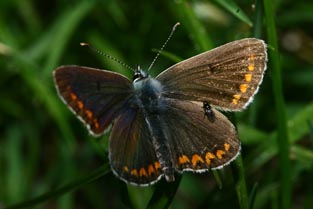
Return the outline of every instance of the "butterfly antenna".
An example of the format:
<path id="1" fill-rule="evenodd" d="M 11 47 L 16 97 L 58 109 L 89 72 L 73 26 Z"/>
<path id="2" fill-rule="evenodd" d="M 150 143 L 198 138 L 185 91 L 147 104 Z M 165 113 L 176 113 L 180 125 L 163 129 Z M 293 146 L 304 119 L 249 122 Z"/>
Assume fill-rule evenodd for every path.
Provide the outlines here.
<path id="1" fill-rule="evenodd" d="M 177 27 L 178 25 L 179 27 L 180 23 L 178 21 L 173 27 L 167 39 L 162 46 L 153 60 L 149 67 L 147 71 L 149 71 L 152 67 L 159 56 L 163 50 L 165 46 L 166 46 L 168 42 L 171 38 Z"/>
<path id="2" fill-rule="evenodd" d="M 135 72 L 134 68 L 131 67 L 123 62 L 112 56 L 104 52 L 97 49 L 91 45 L 87 43 L 81 42 L 83 43 L 80 43 L 81 46 L 85 46 L 90 48 L 92 50 L 98 53 L 99 54 L 104 56 L 122 65 L 122 66 L 127 68 L 133 71 L 134 72 Z"/>

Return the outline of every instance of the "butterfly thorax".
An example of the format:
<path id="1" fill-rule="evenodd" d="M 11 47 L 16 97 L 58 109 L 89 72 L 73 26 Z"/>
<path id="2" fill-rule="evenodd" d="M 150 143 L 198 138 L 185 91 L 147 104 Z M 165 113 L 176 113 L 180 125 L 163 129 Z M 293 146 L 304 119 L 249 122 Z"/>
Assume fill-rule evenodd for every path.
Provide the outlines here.
<path id="1" fill-rule="evenodd" d="M 162 102 L 161 93 L 162 87 L 160 82 L 148 76 L 136 81 L 136 79 L 133 83 L 137 98 L 141 101 L 142 106 L 148 113 L 153 114 L 157 114 L 161 108 L 160 106 Z"/>
<path id="2" fill-rule="evenodd" d="M 136 94 L 136 99 L 138 107 L 142 112 L 144 116 L 151 138 L 143 140 L 151 140 L 154 147 L 156 156 L 158 159 L 167 181 L 174 181 L 174 169 L 173 162 L 170 151 L 168 141 L 167 139 L 168 135 L 166 131 L 167 130 L 163 116 L 166 112 L 167 108 L 166 107 L 164 98 L 162 96 L 162 87 L 161 83 L 157 80 L 149 76 L 138 79 L 133 82 L 133 83 Z"/>

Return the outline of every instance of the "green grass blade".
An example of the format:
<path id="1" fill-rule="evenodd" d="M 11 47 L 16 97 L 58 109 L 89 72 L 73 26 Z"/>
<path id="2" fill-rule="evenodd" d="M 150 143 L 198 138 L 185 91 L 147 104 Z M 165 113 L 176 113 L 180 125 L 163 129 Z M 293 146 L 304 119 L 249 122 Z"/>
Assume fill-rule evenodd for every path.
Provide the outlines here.
<path id="1" fill-rule="evenodd" d="M 313 102 L 310 103 L 301 109 L 294 117 L 289 120 L 288 121 L 288 135 L 290 138 L 290 142 L 293 143 L 297 142 L 299 140 L 303 137 L 308 133 L 310 132 L 308 121 L 313 118 Z"/>
<path id="2" fill-rule="evenodd" d="M 194 10 L 193 12 L 192 6 L 189 2 L 185 0 L 180 0 L 182 1 L 174 1 L 171 6 L 172 6 L 173 11 L 178 15 L 182 26 L 180 27 L 185 27 L 187 30 L 191 38 L 194 42 L 196 46 L 196 49 L 199 49 L 199 51 L 205 51 L 213 48 L 214 45 L 212 41 L 206 31 L 204 26 L 196 16 Z"/>
<path id="3" fill-rule="evenodd" d="M 175 181 L 171 183 L 166 182 L 164 179 L 161 181 L 156 185 L 156 189 L 153 194 L 153 195 L 148 204 L 147 209 L 165 209 L 169 207 L 175 195 L 181 180 L 181 176 L 175 176 Z"/>
<path id="4" fill-rule="evenodd" d="M 253 209 L 254 208 L 255 200 L 257 192 L 258 187 L 258 183 L 257 182 L 254 184 L 249 197 L 249 209 Z"/>
<path id="5" fill-rule="evenodd" d="M 60 16 L 56 23 L 57 28 L 56 26 L 54 29 L 54 35 L 49 55 L 45 66 L 43 72 L 47 73 L 45 74 L 50 74 L 53 68 L 54 69 L 55 68 L 58 62 L 62 55 L 63 50 L 64 50 L 67 43 L 72 35 L 75 31 L 75 28 L 80 25 L 79 24 L 83 17 L 89 12 L 93 5 L 94 1 L 82 1 L 77 5 L 75 6 L 70 8 L 70 12 L 65 10 L 65 14 Z"/>
<path id="6" fill-rule="evenodd" d="M 264 20 L 263 16 L 264 14 L 262 0 L 256 0 L 255 3 L 255 11 L 253 19 L 253 33 L 254 37 L 259 38 L 263 37 L 262 36 L 263 18 Z"/>
<path id="7" fill-rule="evenodd" d="M 247 190 L 246 184 L 244 167 L 241 154 L 240 154 L 235 161 L 236 165 L 236 167 L 238 170 L 238 181 L 236 187 L 237 194 L 239 202 L 240 208 L 243 209 L 248 209 L 249 207 L 249 202 Z"/>
<path id="8" fill-rule="evenodd" d="M 268 43 L 274 50 L 269 50 L 269 54 L 270 68 L 272 75 L 272 82 L 274 97 L 274 102 L 275 102 L 278 127 L 277 142 L 279 152 L 281 184 L 280 193 L 281 197 L 281 209 L 291 209 L 291 193 L 292 189 L 290 172 L 291 173 L 290 167 L 289 152 L 289 140 L 287 132 L 286 113 L 282 89 L 281 69 L 280 62 L 278 45 L 276 33 L 275 20 L 275 14 L 272 7 L 272 1 L 268 0 L 264 0 L 264 7 L 267 29 Z"/>
<path id="9" fill-rule="evenodd" d="M 82 186 L 90 183 L 102 177 L 108 173 L 109 171 L 109 167 L 110 166 L 106 165 L 99 168 L 89 175 L 67 184 L 53 191 L 46 193 L 35 198 L 30 200 L 27 200 L 18 204 L 6 207 L 3 209 L 20 209 L 22 208 L 34 206 L 40 203 L 42 203 L 52 198 L 56 198 L 68 193 Z"/>
<path id="10" fill-rule="evenodd" d="M 27 55 L 18 51 L 12 50 L 12 54 L 13 60 L 14 65 L 18 70 L 19 75 L 23 78 L 23 80 L 26 84 L 32 91 L 34 95 L 32 95 L 44 103 L 49 113 L 55 120 L 59 126 L 62 133 L 67 144 L 72 151 L 74 147 L 74 136 L 68 123 L 66 117 L 64 117 L 64 113 L 60 107 L 60 101 L 57 97 L 57 93 L 56 93 L 55 89 L 51 89 L 51 86 L 44 82 L 43 83 L 44 79 L 37 73 L 40 71 L 38 67 L 33 60 L 29 59 Z M 53 80 L 50 80 L 51 85 L 52 84 Z M 52 79 L 51 73 L 49 78 Z"/>
<path id="11" fill-rule="evenodd" d="M 252 22 L 242 9 L 232 0 L 215 0 L 215 2 L 219 4 L 236 17 L 240 20 L 244 22 L 251 27 L 252 27 Z"/>

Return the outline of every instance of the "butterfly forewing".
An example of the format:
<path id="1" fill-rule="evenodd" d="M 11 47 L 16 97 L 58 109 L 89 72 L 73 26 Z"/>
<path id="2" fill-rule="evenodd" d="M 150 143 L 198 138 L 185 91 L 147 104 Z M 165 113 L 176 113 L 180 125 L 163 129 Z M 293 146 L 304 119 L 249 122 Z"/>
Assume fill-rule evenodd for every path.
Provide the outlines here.
<path id="1" fill-rule="evenodd" d="M 163 96 L 182 100 L 201 101 L 199 102 L 207 101 L 211 104 L 225 110 L 230 110 L 237 111 L 243 109 L 251 102 L 254 95 L 257 91 L 258 87 L 262 80 L 266 65 L 267 56 L 265 43 L 261 40 L 250 38 L 229 43 L 183 61 L 169 68 L 165 71 L 158 75 L 156 79 L 163 83 L 164 89 Z"/>
<path id="2" fill-rule="evenodd" d="M 54 78 L 57 90 L 62 99 L 70 108 L 86 125 L 92 134 L 96 136 L 102 135 L 116 117 L 125 109 L 127 109 L 127 103 L 133 92 L 132 82 L 124 76 L 113 72 L 80 66 L 64 66 L 57 68 L 54 72 Z"/>

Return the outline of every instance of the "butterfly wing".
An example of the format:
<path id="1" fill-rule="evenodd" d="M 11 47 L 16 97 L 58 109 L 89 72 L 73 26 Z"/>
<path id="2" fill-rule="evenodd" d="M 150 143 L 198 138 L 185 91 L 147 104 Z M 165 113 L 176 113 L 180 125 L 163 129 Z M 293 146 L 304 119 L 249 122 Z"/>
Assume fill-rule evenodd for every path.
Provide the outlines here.
<path id="1" fill-rule="evenodd" d="M 152 137 L 149 131 L 142 112 L 139 108 L 129 108 L 115 120 L 110 137 L 110 150 L 109 155 L 112 171 L 125 182 L 143 186 L 151 185 L 161 178 L 162 172 L 160 165 L 157 159 L 154 147 L 151 139 Z"/>
<path id="2" fill-rule="evenodd" d="M 261 40 L 253 38 L 248 38 L 229 43 L 183 61 L 169 68 L 158 75 L 156 79 L 160 81 L 163 85 L 163 96 L 183 100 L 198 101 L 202 102 L 206 101 L 212 105 L 225 110 L 239 111 L 246 107 L 252 100 L 254 95 L 257 91 L 259 86 L 262 81 L 264 72 L 266 67 L 267 56 L 265 43 Z"/>
<path id="3" fill-rule="evenodd" d="M 202 103 L 172 99 L 166 99 L 166 103 L 168 107 L 168 111 L 164 115 L 164 120 L 167 125 L 164 129 L 167 136 L 170 149 L 175 167 L 179 171 L 190 171 L 201 172 L 210 169 L 217 169 L 221 168 L 236 158 L 240 150 L 240 144 L 234 127 L 230 121 L 222 114 L 214 108 L 211 108 L 215 116 L 214 122 L 206 117 L 204 115 Z"/>
<path id="4" fill-rule="evenodd" d="M 78 66 L 63 66 L 56 69 L 53 73 L 56 87 L 60 97 L 87 127 L 89 129 L 90 133 L 96 136 L 102 135 L 116 117 L 124 111 L 126 104 L 131 97 L 133 92 L 132 82 L 124 76 L 113 72 L 91 68 Z"/>
<path id="5" fill-rule="evenodd" d="M 54 72 L 55 84 L 60 96 L 69 107 L 86 125 L 92 134 L 98 136 L 102 134 L 109 125 L 113 122 L 113 127 L 110 136 L 110 142 L 109 156 L 112 169 L 115 174 L 124 181 L 138 185 L 149 185 L 154 183 L 161 177 L 162 173 L 160 165 L 156 157 L 154 148 L 151 142 L 151 136 L 141 111 L 138 107 L 134 94 L 132 82 L 124 76 L 113 72 L 78 66 L 64 66 L 57 68 Z"/>

